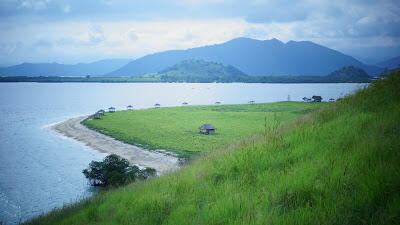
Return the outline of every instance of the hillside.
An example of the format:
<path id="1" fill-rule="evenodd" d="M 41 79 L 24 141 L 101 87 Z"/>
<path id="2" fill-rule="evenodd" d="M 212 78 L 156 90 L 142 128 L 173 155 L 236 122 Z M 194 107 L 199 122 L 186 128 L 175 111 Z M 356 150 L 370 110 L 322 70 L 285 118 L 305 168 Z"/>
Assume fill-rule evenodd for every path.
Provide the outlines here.
<path id="1" fill-rule="evenodd" d="M 227 42 L 219 44 L 183 50 L 173 50 L 147 55 L 141 58 L 134 60 L 125 66 L 113 72 L 106 74 L 106 76 L 138 76 L 144 74 L 157 72 L 184 60 L 191 59 L 198 59 L 231 65 L 251 76 L 274 76 L 291 75 L 322 76 L 327 74 L 342 67 L 351 65 L 359 67 L 365 70 L 371 75 L 376 75 L 383 70 L 375 66 L 366 65 L 352 57 L 320 45 L 307 41 L 291 41 L 284 43 L 276 39 L 266 40 L 256 40 L 248 38 L 238 38 Z"/>
<path id="2" fill-rule="evenodd" d="M 400 65 L 400 56 L 398 56 L 393 58 L 392 58 L 388 60 L 383 61 L 379 63 L 377 63 L 377 67 L 378 66 L 382 68 L 395 69 L 399 67 Z"/>
<path id="3" fill-rule="evenodd" d="M 398 140 L 400 123 L 400 69 L 382 79 L 377 80 L 368 87 L 338 102 L 330 104 L 291 123 L 280 126 L 278 120 L 270 120 L 261 135 L 245 139 L 240 142 L 202 157 L 174 173 L 145 182 L 138 182 L 122 188 L 107 191 L 89 199 L 53 212 L 27 224 L 308 224 L 398 224 L 400 220 L 399 212 L 400 208 L 399 180 L 400 162 L 400 144 Z"/>
<path id="4" fill-rule="evenodd" d="M 181 81 L 190 82 L 223 82 L 236 81 L 242 77 L 246 77 L 248 76 L 241 71 L 232 66 L 220 64 L 221 63 L 208 62 L 201 60 L 185 60 L 163 70 L 159 72 L 163 81 L 172 81 L 177 82 Z"/>
<path id="5" fill-rule="evenodd" d="M 13 66 L 0 68 L 0 76 L 82 76 L 90 75 L 93 76 L 98 76 L 115 70 L 122 67 L 130 61 L 130 59 L 105 59 L 107 60 L 102 60 L 91 63 L 82 63 L 67 65 L 69 64 L 47 63 L 25 63 Z"/>
<path id="6" fill-rule="evenodd" d="M 351 66 L 346 66 L 329 74 L 328 77 L 328 78 L 339 82 L 341 81 L 345 82 L 350 80 L 355 81 L 359 80 L 361 82 L 366 82 L 364 81 L 372 78 L 362 69 L 357 67 Z"/>

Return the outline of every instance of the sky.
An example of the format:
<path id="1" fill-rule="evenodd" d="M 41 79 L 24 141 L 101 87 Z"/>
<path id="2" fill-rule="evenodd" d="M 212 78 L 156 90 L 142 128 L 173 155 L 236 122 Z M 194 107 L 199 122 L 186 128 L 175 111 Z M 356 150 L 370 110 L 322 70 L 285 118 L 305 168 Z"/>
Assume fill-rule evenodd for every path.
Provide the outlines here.
<path id="1" fill-rule="evenodd" d="M 108 58 L 136 58 L 161 51 L 175 49 L 184 49 L 222 43 L 238 37 L 247 37 L 262 40 L 276 38 L 284 42 L 291 40 L 300 41 L 305 40 L 317 43 L 353 56 L 367 63 L 372 63 L 400 55 L 400 0 L 392 0 L 251 0 L 154 0 L 148 1 L 128 0 L 0 0 L 0 66 L 7 66 L 25 62 L 53 62 L 73 64 L 81 62 L 85 63 Z"/>

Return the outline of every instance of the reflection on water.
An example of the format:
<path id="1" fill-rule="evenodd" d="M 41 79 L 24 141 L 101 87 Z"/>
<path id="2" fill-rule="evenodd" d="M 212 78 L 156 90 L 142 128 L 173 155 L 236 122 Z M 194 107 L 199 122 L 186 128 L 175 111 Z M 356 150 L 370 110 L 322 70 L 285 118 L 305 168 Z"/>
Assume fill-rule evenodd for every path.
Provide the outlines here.
<path id="1" fill-rule="evenodd" d="M 153 107 L 156 102 L 164 106 L 176 106 L 186 102 L 190 105 L 213 104 L 218 101 L 224 104 L 246 103 L 252 100 L 256 102 L 265 102 L 286 101 L 289 95 L 292 101 L 300 101 L 304 97 L 310 97 L 314 95 L 321 95 L 325 100 L 341 97 L 363 86 L 362 84 L 244 84 L 240 83 L 228 84 L 148 84 L 140 83 L 136 84 L 48 83 L 0 83 L 0 221 L 10 224 L 17 223 L 46 212 L 52 209 L 91 195 L 96 190 L 87 185 L 86 181 L 81 172 L 91 160 L 100 160 L 104 155 L 68 138 L 63 138 L 48 129 L 48 124 L 57 122 L 73 116 L 84 115 L 113 106 L 118 110 L 125 109 L 127 105 L 132 105 L 135 109 Z"/>

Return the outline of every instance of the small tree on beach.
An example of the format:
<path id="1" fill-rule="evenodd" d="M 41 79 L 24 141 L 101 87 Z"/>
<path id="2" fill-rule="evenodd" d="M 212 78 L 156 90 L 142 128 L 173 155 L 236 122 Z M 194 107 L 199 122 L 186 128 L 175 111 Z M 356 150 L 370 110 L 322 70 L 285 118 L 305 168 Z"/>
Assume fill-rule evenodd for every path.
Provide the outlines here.
<path id="1" fill-rule="evenodd" d="M 146 179 L 152 176 L 156 176 L 156 170 L 152 168 L 146 168 L 142 170 L 138 167 L 134 165 L 130 165 L 128 161 L 115 154 L 111 154 L 106 157 L 103 161 L 93 161 L 89 164 L 89 168 L 85 169 L 82 171 L 85 176 L 89 181 L 90 185 L 95 186 L 120 186 L 128 183 L 133 182 L 138 179 Z"/>

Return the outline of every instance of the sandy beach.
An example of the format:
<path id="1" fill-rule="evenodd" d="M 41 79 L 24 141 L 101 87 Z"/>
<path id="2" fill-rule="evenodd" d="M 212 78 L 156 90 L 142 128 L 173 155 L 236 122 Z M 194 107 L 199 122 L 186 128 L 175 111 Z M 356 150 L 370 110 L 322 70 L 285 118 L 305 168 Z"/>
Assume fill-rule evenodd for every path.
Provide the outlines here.
<path id="1" fill-rule="evenodd" d="M 55 131 L 79 141 L 96 150 L 107 153 L 113 153 L 129 160 L 130 163 L 144 167 L 150 167 L 156 169 L 158 174 L 162 174 L 166 172 L 174 170 L 179 167 L 178 160 L 176 157 L 161 152 L 153 151 L 149 151 L 136 146 L 124 143 L 113 138 L 87 128 L 80 123 L 88 116 L 78 116 L 52 125 L 49 127 Z"/>

